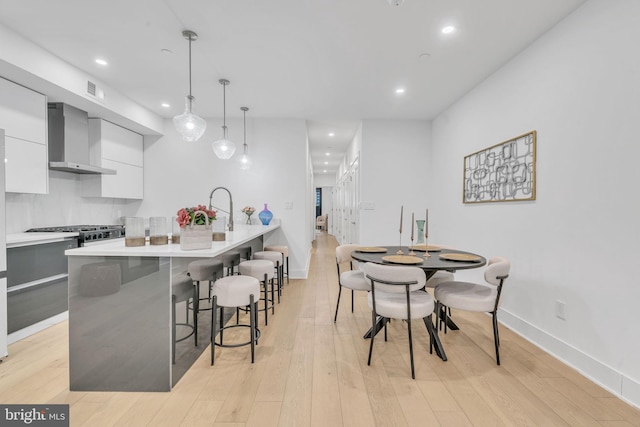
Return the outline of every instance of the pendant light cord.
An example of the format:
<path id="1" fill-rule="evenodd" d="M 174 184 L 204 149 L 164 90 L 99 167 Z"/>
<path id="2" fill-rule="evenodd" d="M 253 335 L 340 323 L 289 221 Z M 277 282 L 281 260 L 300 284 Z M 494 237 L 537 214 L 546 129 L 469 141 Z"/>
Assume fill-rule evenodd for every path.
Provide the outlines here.
<path id="1" fill-rule="evenodd" d="M 246 134 L 246 114 L 247 108 L 245 107 L 242 108 L 243 112 L 243 121 L 244 137 L 243 146 L 245 156 L 247 153 Z"/>
<path id="2" fill-rule="evenodd" d="M 192 51 L 191 47 L 192 41 L 192 37 L 193 36 L 189 35 L 189 94 L 190 104 L 193 97 L 192 96 L 192 64 L 191 66 L 192 58 L 192 54 L 191 56 Z"/>

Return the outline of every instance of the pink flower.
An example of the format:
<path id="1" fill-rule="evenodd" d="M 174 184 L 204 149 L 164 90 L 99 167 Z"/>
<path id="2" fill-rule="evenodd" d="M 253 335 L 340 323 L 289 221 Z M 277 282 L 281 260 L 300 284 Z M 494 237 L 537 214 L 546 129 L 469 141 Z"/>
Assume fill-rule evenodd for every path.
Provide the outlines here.
<path id="1" fill-rule="evenodd" d="M 193 222 L 194 224 L 203 225 L 207 223 L 206 219 L 203 214 L 199 212 L 197 216 L 195 215 L 196 211 L 200 211 L 204 212 L 210 221 L 216 220 L 216 211 L 208 209 L 205 205 L 198 205 L 194 207 L 183 208 L 177 211 L 177 216 L 176 221 L 182 229 Z"/>

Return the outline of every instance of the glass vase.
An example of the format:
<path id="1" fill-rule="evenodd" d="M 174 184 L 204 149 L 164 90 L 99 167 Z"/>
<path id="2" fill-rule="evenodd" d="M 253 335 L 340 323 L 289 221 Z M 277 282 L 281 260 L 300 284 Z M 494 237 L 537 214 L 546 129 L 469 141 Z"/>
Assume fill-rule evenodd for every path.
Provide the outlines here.
<path id="1" fill-rule="evenodd" d="M 268 210 L 267 203 L 264 204 L 264 209 L 260 212 L 258 216 L 263 225 L 269 225 L 270 221 L 272 220 L 273 216 L 272 211 Z"/>
<path id="2" fill-rule="evenodd" d="M 247 212 L 246 217 L 247 215 L 246 224 L 251 225 L 252 225 L 251 217 L 252 213 L 248 213 Z"/>
<path id="3" fill-rule="evenodd" d="M 417 244 L 423 244 L 425 243 L 425 239 L 424 230 L 425 220 L 416 220 L 417 232 L 417 236 L 418 236 L 416 245 Z"/>

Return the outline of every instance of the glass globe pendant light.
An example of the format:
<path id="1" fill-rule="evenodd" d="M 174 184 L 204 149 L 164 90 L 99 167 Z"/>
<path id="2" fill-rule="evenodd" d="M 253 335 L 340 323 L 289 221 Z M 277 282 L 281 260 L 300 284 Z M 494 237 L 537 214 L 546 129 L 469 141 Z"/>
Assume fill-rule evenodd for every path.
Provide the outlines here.
<path id="1" fill-rule="evenodd" d="M 230 84 L 229 80 L 224 79 L 220 79 L 219 83 L 223 85 L 223 124 L 222 128 L 223 132 L 222 138 L 212 143 L 212 148 L 217 157 L 221 159 L 228 159 L 232 157 L 235 152 L 236 148 L 234 143 L 227 139 L 226 114 L 226 86 Z"/>
<path id="2" fill-rule="evenodd" d="M 244 137 L 243 148 L 243 154 L 239 157 L 238 161 L 240 165 L 240 170 L 247 170 L 251 168 L 252 164 L 251 159 L 248 154 L 248 146 L 246 142 L 246 113 L 249 109 L 246 107 L 240 107 L 243 112 Z"/>
<path id="3" fill-rule="evenodd" d="M 192 95 L 191 64 L 191 42 L 197 40 L 198 35 L 194 32 L 189 30 L 184 30 L 182 33 L 183 37 L 189 40 L 189 94 L 185 100 L 185 108 L 184 113 L 173 118 L 174 125 L 176 129 L 181 135 L 184 140 L 190 142 L 197 141 L 204 133 L 206 129 L 206 121 L 193 113 L 193 107 L 195 99 Z"/>

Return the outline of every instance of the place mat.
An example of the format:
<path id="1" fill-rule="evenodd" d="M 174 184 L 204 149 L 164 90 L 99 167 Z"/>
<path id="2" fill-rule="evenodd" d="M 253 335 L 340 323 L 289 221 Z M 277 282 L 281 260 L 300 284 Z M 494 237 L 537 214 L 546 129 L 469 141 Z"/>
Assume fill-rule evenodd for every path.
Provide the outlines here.
<path id="1" fill-rule="evenodd" d="M 422 252 L 426 251 L 431 252 L 436 252 L 441 251 L 442 247 L 435 245 L 427 245 L 422 244 L 418 245 L 410 246 L 409 249 L 417 251 L 422 251 Z"/>
<path id="2" fill-rule="evenodd" d="M 472 262 L 481 261 L 482 257 L 477 255 L 460 253 L 447 253 L 443 254 L 440 254 L 438 258 L 451 261 L 455 261 Z"/>
<path id="3" fill-rule="evenodd" d="M 399 264 L 409 264 L 411 265 L 423 263 L 423 259 L 418 257 L 402 255 L 391 255 L 382 257 L 382 260 L 387 262 Z"/>
<path id="4" fill-rule="evenodd" d="M 355 250 L 358 252 L 373 253 L 386 253 L 387 249 L 386 248 L 378 247 L 359 247 Z"/>

